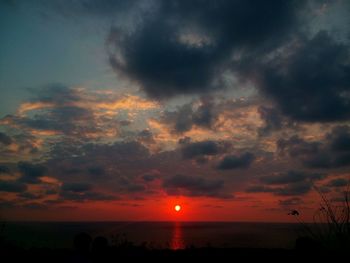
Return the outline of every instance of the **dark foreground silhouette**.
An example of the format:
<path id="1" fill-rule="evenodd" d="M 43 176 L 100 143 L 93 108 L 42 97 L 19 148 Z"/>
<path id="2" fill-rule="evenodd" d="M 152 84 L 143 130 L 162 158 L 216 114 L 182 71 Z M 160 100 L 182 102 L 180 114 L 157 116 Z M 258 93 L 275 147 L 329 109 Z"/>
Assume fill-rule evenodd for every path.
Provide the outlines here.
<path id="1" fill-rule="evenodd" d="M 319 244 L 311 239 L 306 237 L 298 238 L 295 248 L 290 250 L 286 249 L 236 248 L 219 248 L 209 247 L 201 248 L 189 247 L 185 249 L 174 250 L 168 249 L 154 249 L 150 248 L 145 245 L 135 245 L 125 240 L 117 244 L 111 245 L 105 237 L 99 236 L 92 239 L 90 235 L 86 233 L 79 233 L 74 240 L 74 247 L 70 249 L 60 249 L 38 248 L 25 249 L 2 240 L 1 242 L 0 251 L 2 262 L 47 262 L 51 263 L 58 262 L 75 262 L 79 263 L 96 262 L 124 262 L 131 259 L 142 260 L 166 260 L 175 261 L 184 259 L 223 260 L 232 262 L 239 259 L 250 260 L 248 259 L 261 260 L 266 260 L 284 262 L 291 262 L 302 261 L 306 259 L 321 259 L 341 257 L 347 256 L 348 251 L 330 251 L 324 248 Z"/>

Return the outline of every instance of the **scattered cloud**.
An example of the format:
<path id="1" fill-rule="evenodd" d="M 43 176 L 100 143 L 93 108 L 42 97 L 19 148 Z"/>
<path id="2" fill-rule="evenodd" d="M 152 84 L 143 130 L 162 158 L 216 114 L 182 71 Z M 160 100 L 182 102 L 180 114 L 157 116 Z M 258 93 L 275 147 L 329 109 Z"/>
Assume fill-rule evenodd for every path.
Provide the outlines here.
<path id="1" fill-rule="evenodd" d="M 10 168 L 5 165 L 0 165 L 0 174 L 11 174 L 11 172 Z"/>
<path id="2" fill-rule="evenodd" d="M 343 178 L 335 178 L 337 179 L 333 179 L 329 181 L 326 185 L 328 187 L 343 187 L 348 185 L 349 184 L 349 180 L 347 180 Z"/>
<path id="3" fill-rule="evenodd" d="M 300 171 L 296 171 L 292 170 L 285 173 L 284 173 L 277 175 L 269 175 L 261 177 L 260 179 L 263 183 L 273 185 L 284 184 L 295 183 L 308 180 L 319 180 L 323 178 L 324 178 L 324 174 L 316 173 L 308 173 Z"/>
<path id="4" fill-rule="evenodd" d="M 224 193 L 224 181 L 216 179 L 208 179 L 204 177 L 200 176 L 190 176 L 178 174 L 169 178 L 163 182 L 163 186 L 169 195 L 174 195 L 197 196 L 202 196 L 223 198 L 227 198 L 234 197 L 229 193 Z"/>
<path id="5" fill-rule="evenodd" d="M 226 151 L 228 146 L 227 143 L 223 142 L 212 141 L 208 140 L 209 141 L 193 142 L 188 143 L 182 145 L 181 151 L 184 159 L 190 159 L 203 156 L 212 156 L 220 154 Z"/>
<path id="6" fill-rule="evenodd" d="M 350 130 L 348 126 L 335 126 L 331 131 L 324 136 L 324 140 L 320 141 L 307 141 L 297 136 L 294 136 L 288 139 L 280 139 L 277 143 L 278 149 L 283 153 L 288 153 L 293 158 L 300 160 L 306 167 L 313 168 L 329 168 L 327 169 L 345 167 L 350 165 L 349 156 L 350 158 L 350 149 L 349 145 L 350 137 Z"/>
<path id="7" fill-rule="evenodd" d="M 260 193 L 258 192 L 267 193 L 271 193 L 278 196 L 295 196 L 307 194 L 311 190 L 313 186 L 313 182 L 323 179 L 325 176 L 324 174 L 314 173 L 306 173 L 308 172 L 290 170 L 290 171 L 276 175 L 272 175 L 264 176 L 260 178 L 260 184 L 250 186 L 246 190 L 247 192 L 254 193 Z"/>
<path id="8" fill-rule="evenodd" d="M 251 165 L 255 158 L 254 154 L 250 153 L 251 152 L 247 152 L 240 155 L 229 155 L 224 157 L 218 165 L 217 168 L 220 170 L 227 170 L 243 168 L 247 168 Z"/>
<path id="9" fill-rule="evenodd" d="M 173 132 L 178 133 L 183 133 L 191 130 L 192 128 L 197 127 L 211 129 L 214 125 L 217 120 L 219 114 L 218 109 L 219 105 L 217 105 L 208 97 L 204 97 L 199 101 L 194 101 L 188 104 L 183 105 L 179 107 L 174 111 L 166 111 L 161 118 L 161 122 L 168 124 Z"/>
<path id="10" fill-rule="evenodd" d="M 5 192 L 16 192 L 16 193 L 20 192 L 24 192 L 27 188 L 26 184 L 22 183 L 23 182 L 14 181 L 10 180 L 12 181 L 0 181 L 0 191 Z"/>
<path id="11" fill-rule="evenodd" d="M 46 176 L 47 169 L 46 167 L 40 164 L 34 164 L 27 162 L 19 162 L 18 164 L 18 168 L 21 174 L 20 181 L 28 183 L 33 183 L 31 184 L 39 183 L 41 182 L 39 178 L 44 176 L 45 174 Z"/>
<path id="12" fill-rule="evenodd" d="M 12 142 L 12 141 L 11 137 L 7 135 L 4 133 L 0 132 L 0 143 L 6 146 L 11 144 Z"/>

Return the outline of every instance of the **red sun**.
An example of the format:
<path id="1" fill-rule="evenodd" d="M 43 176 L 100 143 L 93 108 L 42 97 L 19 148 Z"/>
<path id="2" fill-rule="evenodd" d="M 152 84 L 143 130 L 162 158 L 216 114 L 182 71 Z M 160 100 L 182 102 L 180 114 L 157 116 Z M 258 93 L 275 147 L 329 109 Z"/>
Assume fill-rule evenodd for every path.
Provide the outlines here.
<path id="1" fill-rule="evenodd" d="M 176 212 L 179 212 L 181 210 L 181 206 L 179 205 L 175 205 L 175 207 L 174 208 Z"/>

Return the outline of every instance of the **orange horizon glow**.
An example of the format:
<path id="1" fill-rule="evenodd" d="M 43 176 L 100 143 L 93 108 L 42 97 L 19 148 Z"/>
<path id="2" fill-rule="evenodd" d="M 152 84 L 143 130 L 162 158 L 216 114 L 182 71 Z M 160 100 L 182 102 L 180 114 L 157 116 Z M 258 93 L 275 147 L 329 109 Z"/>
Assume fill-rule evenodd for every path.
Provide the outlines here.
<path id="1" fill-rule="evenodd" d="M 68 201 L 63 204 L 52 205 L 47 209 L 24 209 L 19 210 L 15 209 L 7 211 L 6 220 L 13 221 L 22 221 L 25 217 L 25 221 L 147 221 L 199 222 L 282 222 L 297 223 L 295 218 L 288 214 L 288 208 L 281 210 L 267 210 L 265 207 L 273 207 L 274 199 L 266 194 L 254 194 L 255 197 L 266 201 L 264 207 L 256 207 L 247 200 L 238 202 L 223 200 L 214 200 L 210 198 L 172 197 L 166 197 L 162 199 L 152 200 L 143 200 L 138 202 L 138 207 L 133 200 L 118 202 L 120 201 L 102 202 L 96 201 L 87 203 L 83 203 Z M 306 222 L 312 222 L 312 217 L 314 210 L 305 210 L 296 206 L 296 208 L 300 213 L 300 217 Z M 175 206 L 180 206 L 180 210 L 176 211 Z M 314 199 L 311 195 L 309 199 Z"/>

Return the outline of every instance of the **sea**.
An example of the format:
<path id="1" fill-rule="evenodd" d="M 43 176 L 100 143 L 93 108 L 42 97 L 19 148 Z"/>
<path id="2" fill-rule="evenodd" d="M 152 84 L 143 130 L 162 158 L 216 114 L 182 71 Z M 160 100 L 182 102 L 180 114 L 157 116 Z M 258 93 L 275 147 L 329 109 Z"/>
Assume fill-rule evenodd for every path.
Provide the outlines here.
<path id="1" fill-rule="evenodd" d="M 150 248 L 159 249 L 167 248 L 174 249 L 182 249 L 192 247 L 225 247 L 248 248 L 279 248 L 292 249 L 295 245 L 296 238 L 304 233 L 301 226 L 297 224 L 287 223 L 250 223 L 228 222 L 7 222 L 0 225 L 0 236 L 7 241 L 25 248 L 37 247 L 58 248 L 72 248 L 74 237 L 81 232 L 86 232 L 93 238 L 99 236 L 103 236 L 107 238 L 111 244 L 120 244 L 125 243 L 137 245 L 143 245 Z"/>

